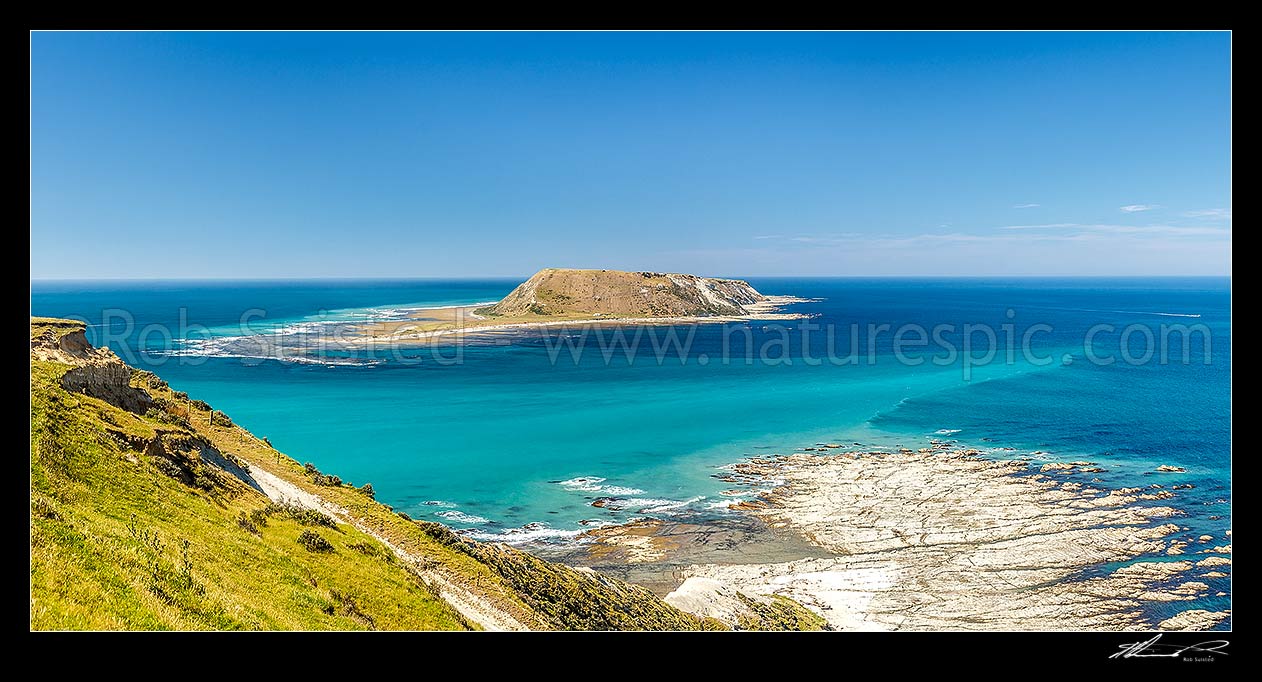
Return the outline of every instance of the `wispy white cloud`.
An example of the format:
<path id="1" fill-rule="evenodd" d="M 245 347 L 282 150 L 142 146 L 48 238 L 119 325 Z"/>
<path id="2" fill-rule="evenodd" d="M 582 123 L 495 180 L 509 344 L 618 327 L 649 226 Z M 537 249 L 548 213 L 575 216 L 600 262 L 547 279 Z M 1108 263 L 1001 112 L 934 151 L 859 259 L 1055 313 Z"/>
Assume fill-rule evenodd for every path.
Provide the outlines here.
<path id="1" fill-rule="evenodd" d="M 829 244 L 864 237 L 862 233 L 849 232 L 837 233 L 806 235 L 764 235 L 753 237 L 758 240 L 775 240 L 794 243 L 807 244 Z"/>
<path id="2" fill-rule="evenodd" d="M 1231 242 L 1227 239 L 1192 239 L 1153 235 L 1094 233 L 1077 236 L 1061 233 L 1013 232 L 999 233 L 997 229 L 991 234 L 931 234 L 876 241 L 854 240 L 833 246 L 751 241 L 749 249 L 732 244 L 670 252 L 671 262 L 660 269 L 697 270 L 699 263 L 718 273 L 738 260 L 750 263 L 747 269 L 758 268 L 757 275 L 882 275 L 923 276 L 1001 275 L 1019 276 L 1042 275 L 1222 275 L 1231 273 Z"/>
<path id="3" fill-rule="evenodd" d="M 906 235 L 857 234 L 815 235 L 788 238 L 769 247 L 780 253 L 802 252 L 835 253 L 888 253 L 927 252 L 958 253 L 960 249 L 1003 249 L 1005 253 L 1035 253 L 1044 248 L 1073 248 L 1110 249 L 1153 248 L 1164 245 L 1172 249 L 1178 244 L 1195 246 L 1202 243 L 1229 244 L 1230 232 L 1216 228 L 1176 228 L 1168 226 L 1151 226 L 1147 229 L 1130 226 L 1052 224 L 1033 226 L 1010 226 L 1011 231 L 995 231 L 987 233 L 951 232 L 937 232 Z M 1186 239 L 1195 235 L 1200 239 Z"/>
<path id="4" fill-rule="evenodd" d="M 678 262 L 695 270 L 698 262 L 714 262 L 714 268 L 740 260 L 758 264 L 762 274 L 804 274 L 965 275 L 1149 274 L 1220 275 L 1230 272 L 1232 240 L 1229 224 L 1207 225 L 1128 225 L 1072 223 L 1066 222 L 966 230 L 928 229 L 919 233 L 851 232 L 786 234 L 722 247 L 671 252 Z"/>
<path id="5" fill-rule="evenodd" d="M 1040 207 L 1042 205 L 1038 203 L 1027 203 L 1023 204 L 1018 204 L 1011 207 L 1014 209 L 1024 209 Z"/>
<path id="6" fill-rule="evenodd" d="M 1231 213 L 1230 209 L 1222 208 L 1212 208 L 1208 209 L 1185 211 L 1181 215 L 1185 217 L 1196 218 L 1219 219 L 1227 220 L 1231 219 Z"/>
<path id="7" fill-rule="evenodd" d="M 1047 223 L 1049 224 L 1026 225 L 1016 225 L 1004 226 L 1000 229 L 1013 230 L 1032 230 L 1045 229 L 1068 228 L 1083 227 L 1083 224 L 1077 223 Z"/>
<path id="8" fill-rule="evenodd" d="M 1176 236 L 1229 236 L 1231 231 L 1226 228 L 1214 226 L 1190 226 L 1148 225 L 1142 226 L 1106 224 L 1055 223 L 1034 225 L 1019 225 L 1003 226 L 1004 230 L 1073 230 L 1079 232 L 1110 233 L 1117 234 L 1146 234 Z"/>
<path id="9" fill-rule="evenodd" d="M 1077 236 L 1060 234 L 977 234 L 961 232 L 948 232 L 946 233 L 925 233 L 910 235 L 887 235 L 878 234 L 866 235 L 859 233 L 842 233 L 823 235 L 806 235 L 786 238 L 782 241 L 785 247 L 799 247 L 825 248 L 836 247 L 881 248 L 893 248 L 931 246 L 935 244 L 997 242 L 1073 241 L 1080 240 Z"/>
<path id="10" fill-rule="evenodd" d="M 1137 204 L 1133 204 L 1129 205 L 1120 206 L 1118 210 L 1128 213 L 1140 212 L 1152 210 L 1160 207 L 1159 205 Z"/>
<path id="11" fill-rule="evenodd" d="M 1033 246 L 1042 243 L 1121 243 L 1134 244 L 1163 242 L 1187 244 L 1196 241 L 1187 238 L 1214 241 L 1230 241 L 1231 229 L 1217 226 L 1130 225 L 1067 223 L 1047 223 L 1047 224 L 1003 226 L 997 230 L 979 233 L 962 231 L 936 232 L 902 235 L 857 233 L 853 232 L 797 235 L 760 235 L 754 239 L 772 243 L 772 248 L 793 249 L 827 249 L 843 247 L 855 249 L 888 249 L 931 248 L 937 245 L 1004 244 Z"/>

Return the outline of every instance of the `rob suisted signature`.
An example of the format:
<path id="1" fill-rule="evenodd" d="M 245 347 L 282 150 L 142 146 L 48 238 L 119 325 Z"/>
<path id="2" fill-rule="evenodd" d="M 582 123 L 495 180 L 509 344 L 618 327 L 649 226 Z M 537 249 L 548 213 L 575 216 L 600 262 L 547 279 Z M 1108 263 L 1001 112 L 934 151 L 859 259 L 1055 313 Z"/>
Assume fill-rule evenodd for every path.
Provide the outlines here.
<path id="1" fill-rule="evenodd" d="M 1185 655 L 1206 654 L 1211 655 L 1205 660 L 1212 660 L 1212 654 L 1218 654 L 1229 655 L 1223 649 L 1230 643 L 1226 640 L 1210 640 L 1190 645 L 1159 644 L 1163 634 L 1158 634 L 1145 641 L 1129 643 L 1119 645 L 1120 650 L 1112 654 L 1109 659 L 1124 658 L 1179 658 Z"/>

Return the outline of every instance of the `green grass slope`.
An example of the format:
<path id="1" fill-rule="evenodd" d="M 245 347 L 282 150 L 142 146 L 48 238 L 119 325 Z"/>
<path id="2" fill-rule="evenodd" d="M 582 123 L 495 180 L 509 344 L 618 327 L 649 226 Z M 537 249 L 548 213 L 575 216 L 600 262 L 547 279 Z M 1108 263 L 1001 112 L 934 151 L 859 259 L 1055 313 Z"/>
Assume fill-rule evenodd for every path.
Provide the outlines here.
<path id="1" fill-rule="evenodd" d="M 184 459 L 132 448 L 129 443 L 149 443 L 161 431 L 180 436 L 182 429 L 120 410 L 100 400 L 63 391 L 56 383 L 67 366 L 39 361 L 32 366 L 31 459 L 31 628 L 41 629 L 468 629 L 470 625 L 374 539 L 345 524 L 315 525 L 276 508 L 261 493 L 197 460 L 193 451 Z M 330 545 L 313 551 L 299 542 L 300 535 L 315 532 Z"/>
<path id="2" fill-rule="evenodd" d="M 143 416 L 63 386 L 62 377 L 77 364 L 75 352 L 96 353 L 81 339 L 82 327 L 69 322 L 33 318 L 31 374 L 31 629 L 377 629 L 442 630 L 479 628 L 442 598 L 443 582 L 474 596 L 477 601 L 529 629 L 725 629 L 717 620 L 699 618 L 662 602 L 646 589 L 587 571 L 550 563 L 509 547 L 485 545 L 460 538 L 439 524 L 415 521 L 374 500 L 371 493 L 283 455 L 206 404 L 176 392 L 151 373 L 132 370 L 130 386 L 148 393 L 154 404 Z M 275 503 L 231 471 L 273 476 L 338 508 L 340 518 Z"/>

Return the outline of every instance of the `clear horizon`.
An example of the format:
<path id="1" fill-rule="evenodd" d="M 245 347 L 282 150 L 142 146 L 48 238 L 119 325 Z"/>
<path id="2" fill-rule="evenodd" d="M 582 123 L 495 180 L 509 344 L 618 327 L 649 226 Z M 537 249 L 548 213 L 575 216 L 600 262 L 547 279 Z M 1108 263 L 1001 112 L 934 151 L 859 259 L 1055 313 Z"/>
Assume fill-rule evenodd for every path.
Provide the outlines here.
<path id="1" fill-rule="evenodd" d="M 525 278 L 542 267 L 579 267 L 757 277 L 1080 277 L 1231 276 L 1231 34 L 1227 32 L 897 33 L 33 33 L 31 39 L 31 281 L 402 279 Z"/>

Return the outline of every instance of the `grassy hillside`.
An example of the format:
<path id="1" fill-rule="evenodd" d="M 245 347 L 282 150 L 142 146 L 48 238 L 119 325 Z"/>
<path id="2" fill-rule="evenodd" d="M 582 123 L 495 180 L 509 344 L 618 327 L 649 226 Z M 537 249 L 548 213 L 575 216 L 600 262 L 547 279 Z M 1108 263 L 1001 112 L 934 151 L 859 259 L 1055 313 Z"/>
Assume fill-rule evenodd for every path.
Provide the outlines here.
<path id="1" fill-rule="evenodd" d="M 32 368 L 31 514 L 31 626 L 38 629 L 466 629 L 472 627 L 452 607 L 437 597 L 416 574 L 405 569 L 379 542 L 347 525 L 286 513 L 249 486 L 200 461 L 195 452 L 161 454 L 131 445 L 152 443 L 159 432 L 188 437 L 191 431 L 128 413 L 98 399 L 67 393 L 56 385 L 67 366 L 36 361 Z M 298 541 L 304 533 L 315 533 L 329 544 L 329 551 L 313 551 Z"/>
<path id="2" fill-rule="evenodd" d="M 547 562 L 508 547 L 484 545 L 460 538 L 439 524 L 414 521 L 374 500 L 370 488 L 356 487 L 281 454 L 209 406 L 173 390 L 152 373 L 128 370 L 128 386 L 111 386 L 122 363 L 87 345 L 74 323 L 33 319 L 31 374 L 31 620 L 32 629 L 478 629 L 469 609 L 493 612 L 503 622 L 530 629 L 722 629 L 724 625 L 670 607 L 643 588 L 585 571 Z M 258 483 L 265 480 L 320 499 L 332 514 L 266 497 Z M 136 409 L 131 390 L 145 393 L 145 414 L 124 410 L 109 401 L 118 397 Z M 67 391 L 67 385 L 105 397 Z"/>

